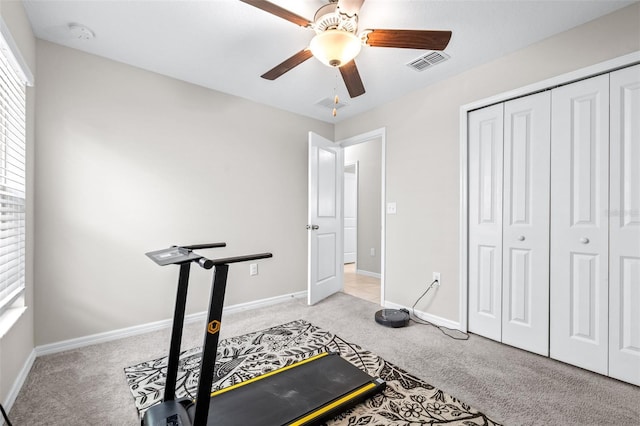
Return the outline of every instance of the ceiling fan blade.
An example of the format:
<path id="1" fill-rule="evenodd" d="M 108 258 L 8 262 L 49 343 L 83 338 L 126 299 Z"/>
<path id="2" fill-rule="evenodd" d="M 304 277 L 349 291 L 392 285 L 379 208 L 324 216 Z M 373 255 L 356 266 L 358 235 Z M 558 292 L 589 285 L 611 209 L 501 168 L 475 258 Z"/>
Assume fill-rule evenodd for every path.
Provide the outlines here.
<path id="1" fill-rule="evenodd" d="M 366 45 L 377 47 L 409 48 L 413 49 L 436 50 L 444 50 L 448 44 L 452 34 L 452 31 L 412 30 L 395 30 L 376 29 L 372 30 L 365 30 L 363 33 Z"/>
<path id="2" fill-rule="evenodd" d="M 311 52 L 307 47 L 281 63 L 265 73 L 261 77 L 268 80 L 274 80 L 305 61 L 313 56 Z"/>
<path id="3" fill-rule="evenodd" d="M 341 74 L 348 91 L 351 98 L 357 97 L 365 93 L 365 89 L 354 60 L 352 60 L 339 68 Z"/>
<path id="4" fill-rule="evenodd" d="M 343 13 L 351 17 L 359 12 L 365 0 L 338 0 L 338 10 Z"/>
<path id="5" fill-rule="evenodd" d="M 267 12 L 298 25 L 303 27 L 307 27 L 312 24 L 309 20 L 285 9 L 277 5 L 265 0 L 239 0 L 245 3 Z"/>

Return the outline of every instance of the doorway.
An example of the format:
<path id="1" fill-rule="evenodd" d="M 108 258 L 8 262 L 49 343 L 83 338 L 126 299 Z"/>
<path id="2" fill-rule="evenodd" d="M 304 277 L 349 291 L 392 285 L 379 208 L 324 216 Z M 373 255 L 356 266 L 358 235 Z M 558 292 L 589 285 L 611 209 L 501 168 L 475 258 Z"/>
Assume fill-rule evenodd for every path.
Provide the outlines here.
<path id="1" fill-rule="evenodd" d="M 355 274 L 379 279 L 379 296 L 376 303 L 385 305 L 385 191 L 385 142 L 386 128 L 382 128 L 336 142 L 331 141 L 313 132 L 309 132 L 309 141 L 308 164 L 309 169 L 308 192 L 308 248 L 307 303 L 312 305 L 344 289 L 344 257 L 343 194 L 345 151 L 353 145 L 356 152 L 369 148 L 376 158 L 374 162 L 365 157 L 347 161 L 359 163 L 358 194 L 358 223 L 357 254 L 353 265 Z M 363 201 L 363 193 L 368 195 L 372 192 L 376 193 L 372 203 Z M 378 176 L 372 179 L 367 177 L 366 169 L 374 169 Z"/>
<path id="2" fill-rule="evenodd" d="M 344 151 L 344 202 L 343 206 L 344 230 L 344 247 L 343 292 L 380 305 L 382 304 L 381 281 L 381 255 L 382 237 L 380 231 L 382 227 L 382 212 L 380 207 L 382 203 L 382 137 L 374 137 L 356 144 L 346 145 L 343 141 Z"/>

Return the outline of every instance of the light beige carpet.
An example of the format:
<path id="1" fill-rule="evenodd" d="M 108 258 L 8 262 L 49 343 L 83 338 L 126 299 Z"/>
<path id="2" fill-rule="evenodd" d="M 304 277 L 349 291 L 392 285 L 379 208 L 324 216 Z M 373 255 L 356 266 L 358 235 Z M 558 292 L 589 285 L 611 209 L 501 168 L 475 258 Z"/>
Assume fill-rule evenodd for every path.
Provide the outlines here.
<path id="1" fill-rule="evenodd" d="M 376 324 L 373 318 L 380 306 L 345 294 L 336 294 L 312 307 L 307 306 L 305 300 L 294 299 L 275 305 L 223 315 L 222 339 L 245 334 L 302 318 L 350 342 L 355 342 L 395 365 L 423 379 L 433 386 L 446 391 L 495 420 L 506 425 L 640 425 L 640 388 L 474 335 L 467 341 L 454 341 L 432 327 L 413 324 L 403 329 L 389 329 Z M 17 426 L 68 425 L 139 425 L 139 417 L 123 372 L 124 367 L 165 356 L 169 347 L 170 329 L 164 329 L 118 340 L 38 357 L 9 413 L 12 423 Z M 184 326 L 183 351 L 203 344 L 204 323 L 192 323 Z"/>

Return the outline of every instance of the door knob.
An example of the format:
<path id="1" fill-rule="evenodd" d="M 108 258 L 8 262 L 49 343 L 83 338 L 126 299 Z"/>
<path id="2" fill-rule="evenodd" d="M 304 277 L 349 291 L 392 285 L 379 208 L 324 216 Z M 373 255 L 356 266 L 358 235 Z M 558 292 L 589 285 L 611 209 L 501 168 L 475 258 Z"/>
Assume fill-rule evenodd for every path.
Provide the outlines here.
<path id="1" fill-rule="evenodd" d="M 522 235 L 517 238 L 519 241 L 523 241 L 525 240 L 525 236 Z"/>
<path id="2" fill-rule="evenodd" d="M 590 240 L 586 237 L 582 237 L 581 239 L 580 237 L 580 243 L 584 244 L 588 244 Z"/>
<path id="3" fill-rule="evenodd" d="M 317 225 L 307 225 L 306 228 L 308 230 L 315 230 L 319 229 L 319 226 Z"/>

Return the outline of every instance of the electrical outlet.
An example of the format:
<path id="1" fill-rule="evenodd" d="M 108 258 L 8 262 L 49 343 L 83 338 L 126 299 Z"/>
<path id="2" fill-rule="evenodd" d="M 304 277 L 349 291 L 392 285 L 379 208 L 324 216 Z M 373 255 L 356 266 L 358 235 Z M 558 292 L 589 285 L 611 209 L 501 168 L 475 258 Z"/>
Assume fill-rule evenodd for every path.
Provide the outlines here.
<path id="1" fill-rule="evenodd" d="M 387 206 L 387 214 L 396 214 L 397 212 L 397 207 L 396 202 L 388 202 L 386 208 Z"/>
<path id="2" fill-rule="evenodd" d="M 436 286 L 440 286 L 441 284 L 440 273 L 438 272 L 433 272 L 432 277 L 432 282 L 435 281 L 437 281 Z"/>
<path id="3" fill-rule="evenodd" d="M 250 266 L 249 270 L 250 276 L 253 276 L 258 275 L 258 264 L 254 263 L 253 263 L 248 266 Z"/>

